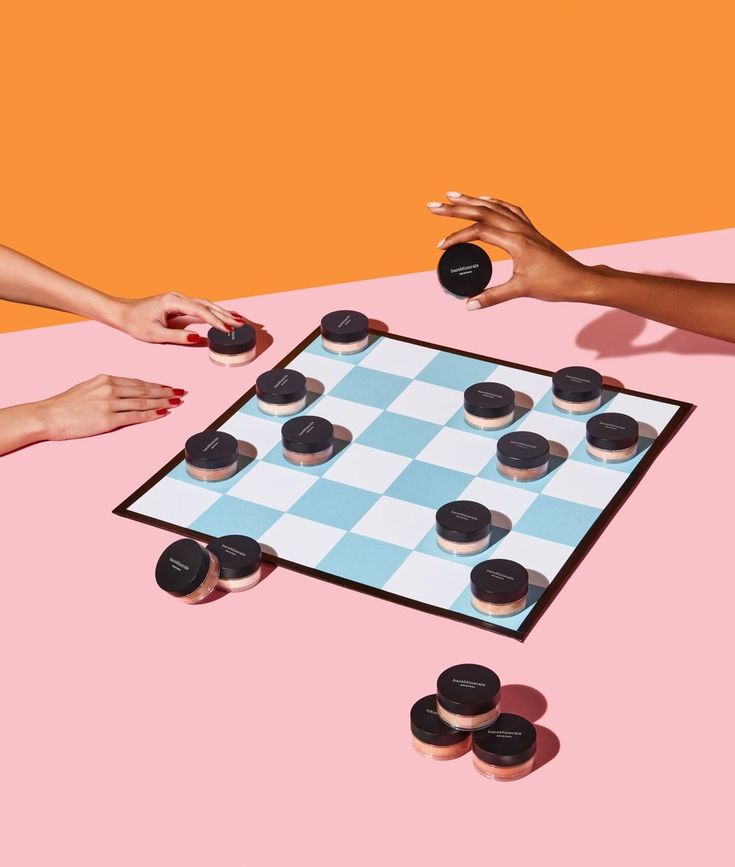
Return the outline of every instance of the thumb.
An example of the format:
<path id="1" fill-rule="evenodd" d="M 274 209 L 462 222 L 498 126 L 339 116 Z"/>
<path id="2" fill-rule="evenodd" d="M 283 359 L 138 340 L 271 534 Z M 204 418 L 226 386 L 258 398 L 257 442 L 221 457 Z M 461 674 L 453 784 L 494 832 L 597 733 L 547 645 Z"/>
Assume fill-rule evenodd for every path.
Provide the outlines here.
<path id="1" fill-rule="evenodd" d="M 514 276 L 505 283 L 486 289 L 480 294 L 468 300 L 466 304 L 466 310 L 474 310 L 494 306 L 504 302 L 515 298 L 524 297 L 527 293 L 520 277 Z"/>

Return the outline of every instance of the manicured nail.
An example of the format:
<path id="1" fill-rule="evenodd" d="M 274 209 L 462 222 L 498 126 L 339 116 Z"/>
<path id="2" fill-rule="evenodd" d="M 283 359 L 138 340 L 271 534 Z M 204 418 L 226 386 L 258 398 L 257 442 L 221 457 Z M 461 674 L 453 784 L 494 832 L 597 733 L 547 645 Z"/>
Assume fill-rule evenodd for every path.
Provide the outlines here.
<path id="1" fill-rule="evenodd" d="M 239 320 L 244 320 L 245 317 L 235 311 L 229 311 L 231 315 L 235 318 Z"/>
<path id="2" fill-rule="evenodd" d="M 172 406 L 177 406 L 181 404 L 183 402 L 178 398 L 169 398 L 168 401 Z"/>
<path id="3" fill-rule="evenodd" d="M 158 387 L 165 388 L 171 389 L 172 387 L 168 385 L 161 385 Z"/>
<path id="4" fill-rule="evenodd" d="M 443 237 L 437 245 L 436 244 L 437 248 L 442 248 L 446 240 L 446 236 L 444 239 Z"/>
<path id="5" fill-rule="evenodd" d="M 462 197 L 462 193 L 461 192 L 453 191 L 448 191 L 446 194 L 448 198 L 455 199 L 461 198 Z"/>
<path id="6" fill-rule="evenodd" d="M 442 203 L 440 202 L 430 202 L 426 204 L 429 209 L 436 209 L 442 207 Z"/>
<path id="7" fill-rule="evenodd" d="M 161 408 L 156 410 L 156 414 L 160 416 L 164 416 L 168 414 L 170 412 L 166 409 Z"/>
<path id="8" fill-rule="evenodd" d="M 187 392 L 183 389 L 179 388 L 175 388 L 174 387 L 173 392 L 175 396 L 184 396 Z"/>
<path id="9" fill-rule="evenodd" d="M 468 301 L 466 305 L 466 310 L 476 310 L 481 308 L 481 305 L 479 301 L 473 299 Z"/>
<path id="10" fill-rule="evenodd" d="M 189 343 L 199 343 L 201 339 L 200 335 L 192 333 L 191 333 L 186 336 Z"/>

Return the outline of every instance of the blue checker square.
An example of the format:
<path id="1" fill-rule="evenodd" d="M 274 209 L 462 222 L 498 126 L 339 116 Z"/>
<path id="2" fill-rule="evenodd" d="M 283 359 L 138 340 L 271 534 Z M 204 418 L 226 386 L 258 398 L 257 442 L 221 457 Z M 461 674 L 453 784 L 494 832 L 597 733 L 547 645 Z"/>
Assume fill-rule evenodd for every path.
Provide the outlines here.
<path id="1" fill-rule="evenodd" d="M 441 429 L 440 425 L 396 413 L 385 411 L 357 438 L 357 443 L 408 457 L 416 457 Z"/>
<path id="2" fill-rule="evenodd" d="M 182 460 L 175 468 L 168 473 L 168 477 L 189 483 L 204 489 L 223 494 L 228 492 L 243 476 L 252 467 L 255 462 L 251 460 L 240 458 L 240 465 L 235 475 L 225 480 L 213 482 L 205 482 L 197 480 L 190 476 L 186 469 L 186 462 Z"/>
<path id="3" fill-rule="evenodd" d="M 401 392 L 410 384 L 411 380 L 394 374 L 356 366 L 332 388 L 330 393 L 336 397 L 345 399 L 383 409 L 390 405 Z"/>
<path id="4" fill-rule="evenodd" d="M 347 533 L 317 565 L 320 570 L 377 588 L 382 587 L 410 554 L 410 549 L 397 546 L 386 542 L 355 534 Z"/>
<path id="5" fill-rule="evenodd" d="M 522 516 L 515 528 L 518 532 L 571 546 L 578 544 L 599 516 L 601 510 L 593 507 L 545 495 L 542 493 L 530 506 Z"/>
<path id="6" fill-rule="evenodd" d="M 320 479 L 318 483 L 312 486 L 288 511 L 292 514 L 345 530 L 350 530 L 375 503 L 379 499 L 379 495 L 350 485 L 346 485 L 326 479 Z"/>
<path id="7" fill-rule="evenodd" d="M 629 473 L 636 467 L 652 444 L 653 440 L 647 437 L 640 437 L 636 454 L 629 460 L 617 462 L 603 462 L 589 455 L 586 445 L 586 439 L 579 444 L 570 457 L 574 460 L 590 465 L 612 469 L 625 473 Z"/>
<path id="8" fill-rule="evenodd" d="M 471 475 L 420 461 L 412 461 L 391 485 L 386 492 L 388 496 L 436 509 L 445 503 L 458 498 L 461 492 L 465 490 L 473 479 Z"/>
<path id="9" fill-rule="evenodd" d="M 380 335 L 370 334 L 368 340 L 368 346 L 360 352 L 347 354 L 339 354 L 333 353 L 325 349 L 322 344 L 321 336 L 319 336 L 307 346 L 304 352 L 330 359 L 336 359 L 353 364 L 357 364 L 369 354 L 378 342 L 383 339 Z"/>
<path id="10" fill-rule="evenodd" d="M 242 534 L 258 539 L 282 516 L 281 511 L 250 502 L 233 496 L 224 495 L 193 522 L 190 529 L 216 537 L 232 534 Z"/>
<path id="11" fill-rule="evenodd" d="M 466 357 L 447 353 L 440 353 L 417 375 L 416 379 L 464 392 L 467 387 L 475 383 L 484 381 L 490 376 L 497 365 L 491 362 Z"/>

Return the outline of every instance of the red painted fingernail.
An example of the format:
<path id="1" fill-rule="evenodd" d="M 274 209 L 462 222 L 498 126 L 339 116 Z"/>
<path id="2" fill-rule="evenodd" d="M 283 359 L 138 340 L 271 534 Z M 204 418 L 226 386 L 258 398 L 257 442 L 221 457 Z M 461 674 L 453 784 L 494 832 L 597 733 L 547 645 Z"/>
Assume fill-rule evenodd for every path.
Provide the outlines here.
<path id="1" fill-rule="evenodd" d="M 186 390 L 179 388 L 175 388 L 174 387 L 173 392 L 175 396 L 182 396 L 186 394 Z"/>
<path id="2" fill-rule="evenodd" d="M 238 320 L 243 321 L 245 321 L 245 318 L 241 315 L 232 311 L 231 310 L 231 315 Z"/>
<path id="3" fill-rule="evenodd" d="M 232 332 L 235 330 L 234 327 L 228 324 L 225 324 L 225 328 L 226 328 L 228 332 Z"/>
<path id="4" fill-rule="evenodd" d="M 186 336 L 189 343 L 199 343 L 201 339 L 199 335 L 197 334 L 192 333 Z"/>
<path id="5" fill-rule="evenodd" d="M 183 402 L 178 398 L 169 398 L 169 403 L 174 406 L 178 406 Z"/>
<path id="6" fill-rule="evenodd" d="M 167 415 L 169 411 L 166 409 L 161 408 L 156 410 L 157 415 L 162 416 Z"/>
<path id="7" fill-rule="evenodd" d="M 171 389 L 172 387 L 168 385 L 161 385 L 160 387 L 164 388 L 168 388 Z"/>

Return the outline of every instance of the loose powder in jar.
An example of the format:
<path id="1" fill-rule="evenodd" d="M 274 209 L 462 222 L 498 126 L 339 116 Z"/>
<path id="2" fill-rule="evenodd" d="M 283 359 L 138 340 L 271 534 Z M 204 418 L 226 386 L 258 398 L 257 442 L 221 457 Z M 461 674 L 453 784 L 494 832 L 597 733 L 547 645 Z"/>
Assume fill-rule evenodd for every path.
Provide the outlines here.
<path id="1" fill-rule="evenodd" d="M 440 283 L 444 290 L 454 297 L 461 299 L 467 299 L 475 296 L 484 291 L 491 279 L 493 270 L 491 261 L 484 249 L 475 244 L 469 243 L 460 243 L 447 248 L 438 262 L 437 275 Z"/>
<path id="2" fill-rule="evenodd" d="M 413 747 L 422 756 L 435 760 L 449 760 L 457 758 L 467 753 L 471 747 L 471 733 L 457 730 L 445 724 L 439 717 L 436 701 L 436 695 L 432 694 L 419 699 L 411 708 L 410 717 Z"/>
<path id="3" fill-rule="evenodd" d="M 466 422 L 473 427 L 481 429 L 495 429 L 505 427 L 513 421 L 515 409 L 515 392 L 510 388 L 502 384 L 490 382 L 484 382 L 471 385 L 464 391 L 464 417 Z"/>
<path id="4" fill-rule="evenodd" d="M 637 421 L 626 414 L 611 412 L 596 415 L 586 421 L 586 429 L 587 451 L 595 459 L 606 462 L 618 462 L 627 460 L 635 456 L 637 452 L 639 433 L 639 426 Z"/>
<path id="5" fill-rule="evenodd" d="M 479 553 L 488 547 L 492 528 L 492 518 L 490 510 L 482 504 L 467 500 L 461 500 L 444 504 L 436 512 L 435 521 L 437 545 L 449 553 L 459 555 L 470 555 Z"/>
<path id="6" fill-rule="evenodd" d="M 500 697 L 501 685 L 498 676 L 490 669 L 481 665 L 468 663 L 453 666 L 443 672 L 438 678 L 436 694 L 438 714 L 442 721 L 453 728 L 463 731 L 471 731 L 491 725 L 498 716 L 500 709 Z"/>
<path id="7" fill-rule="evenodd" d="M 587 367 L 573 366 L 560 369 L 553 374 L 552 383 L 553 404 L 561 411 L 576 414 L 583 414 L 592 412 L 600 407 L 602 392 L 602 376 L 596 371 Z"/>
<path id="8" fill-rule="evenodd" d="M 334 430 L 333 425 L 326 419 L 316 416 L 300 416 L 284 423 L 281 429 L 284 459 L 292 463 L 303 466 L 312 466 L 324 463 L 333 455 Z"/>
<path id="9" fill-rule="evenodd" d="M 510 781 L 519 779 L 529 774 L 533 769 L 536 751 L 537 739 L 536 729 L 532 723 L 519 715 L 508 713 L 501 713 L 492 725 L 474 732 L 472 738 L 473 761 L 476 769 L 483 775 L 491 779 L 501 781 Z"/>
<path id="10" fill-rule="evenodd" d="M 238 451 L 238 442 L 236 438 L 229 434 L 222 432 L 210 430 L 195 434 L 188 438 L 185 444 L 186 471 L 191 477 L 201 481 L 222 481 L 234 475 L 237 471 Z"/>
<path id="11" fill-rule="evenodd" d="M 303 410 L 306 404 L 307 390 L 306 378 L 298 371 L 286 368 L 276 368 L 259 375 L 256 380 L 256 393 L 259 410 L 266 414 L 274 416 L 286 416 L 295 414 Z"/>
<path id="12" fill-rule="evenodd" d="M 525 567 L 513 560 L 497 558 L 481 562 L 473 568 L 470 576 L 472 604 L 478 611 L 491 616 L 508 616 L 523 610 L 527 601 L 529 582 L 529 575 Z"/>
<path id="13" fill-rule="evenodd" d="M 219 568 L 218 558 L 192 539 L 180 539 L 168 546 L 161 555 L 157 563 L 155 573 L 157 585 L 163 590 L 187 603 L 196 603 L 205 599 L 217 587 Z"/>
<path id="14" fill-rule="evenodd" d="M 350 310 L 339 310 L 325 315 L 321 321 L 321 331 L 322 345 L 325 350 L 332 353 L 341 355 L 358 353 L 364 350 L 368 345 L 369 323 L 367 316 L 359 312 Z"/>
<path id="15" fill-rule="evenodd" d="M 256 333 L 254 328 L 246 323 L 229 332 L 224 332 L 216 328 L 210 328 L 207 336 L 210 360 L 216 364 L 227 367 L 236 367 L 248 364 L 256 357 Z"/>
<path id="16" fill-rule="evenodd" d="M 257 541 L 247 536 L 233 534 L 221 537 L 210 543 L 206 548 L 219 560 L 219 577 L 218 584 L 219 588 L 232 593 L 249 589 L 257 584 L 261 577 L 261 548 Z"/>
<path id="17" fill-rule="evenodd" d="M 522 431 L 506 434 L 498 440 L 496 457 L 498 472 L 504 477 L 514 481 L 523 482 L 529 482 L 542 478 L 548 471 L 550 452 L 549 441 L 537 433 Z"/>

